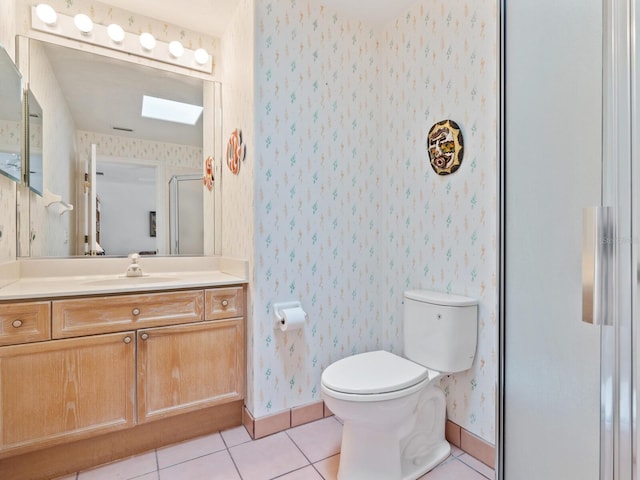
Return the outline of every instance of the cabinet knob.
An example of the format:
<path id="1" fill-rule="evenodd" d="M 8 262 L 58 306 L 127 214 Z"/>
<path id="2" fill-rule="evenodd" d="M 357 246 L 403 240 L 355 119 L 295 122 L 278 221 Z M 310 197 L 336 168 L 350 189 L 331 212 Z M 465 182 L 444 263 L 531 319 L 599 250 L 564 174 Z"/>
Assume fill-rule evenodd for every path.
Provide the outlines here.
<path id="1" fill-rule="evenodd" d="M 23 325 L 23 321 L 18 319 L 19 320 L 15 320 L 12 322 L 12 326 L 15 328 L 19 328 Z"/>
<path id="2" fill-rule="evenodd" d="M 139 308 L 135 308 L 132 310 L 132 314 L 135 316 L 141 315 L 140 314 L 140 310 Z"/>
<path id="3" fill-rule="evenodd" d="M 146 333 L 142 333 L 140 337 L 143 340 L 147 340 L 149 337 L 150 336 Z"/>
<path id="4" fill-rule="evenodd" d="M 130 336 L 126 336 L 125 338 L 124 336 L 123 342 L 126 344 L 130 344 L 132 340 Z"/>
<path id="5" fill-rule="evenodd" d="M 229 303 L 228 300 L 224 299 L 221 303 L 222 307 L 227 307 Z"/>

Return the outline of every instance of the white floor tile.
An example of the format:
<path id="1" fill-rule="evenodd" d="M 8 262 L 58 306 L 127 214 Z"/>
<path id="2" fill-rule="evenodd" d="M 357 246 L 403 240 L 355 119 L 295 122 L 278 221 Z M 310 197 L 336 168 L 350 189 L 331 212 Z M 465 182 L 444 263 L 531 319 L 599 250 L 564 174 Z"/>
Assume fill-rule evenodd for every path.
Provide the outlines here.
<path id="1" fill-rule="evenodd" d="M 220 451 L 225 450 L 225 445 L 220 434 L 216 433 L 214 434 L 200 437 L 163 448 L 157 449 L 158 466 L 161 469 L 189 460 Z"/>
<path id="2" fill-rule="evenodd" d="M 240 426 L 228 430 L 222 431 L 221 434 L 228 449 L 229 448 L 245 443 L 249 442 L 252 440 L 249 434 L 244 426 Z"/>
<path id="3" fill-rule="evenodd" d="M 159 475 L 160 480 L 209 480 L 213 479 L 220 480 L 241 480 L 228 452 L 225 450 L 191 460 L 160 470 Z"/>
<path id="4" fill-rule="evenodd" d="M 243 480 L 270 480 L 276 477 L 307 466 L 309 463 L 290 438 L 284 433 L 279 433 L 252 442 L 243 444 L 229 449 L 230 452 Z"/>
<path id="5" fill-rule="evenodd" d="M 485 477 L 460 461 L 454 458 L 452 458 L 437 467 L 420 478 L 419 480 L 486 480 Z"/>
<path id="6" fill-rule="evenodd" d="M 314 467 L 319 471 L 322 476 L 324 480 L 337 480 L 337 474 L 339 465 L 340 455 L 338 454 L 321 461 L 314 464 Z"/>
<path id="7" fill-rule="evenodd" d="M 157 464 L 155 451 L 139 455 L 122 460 L 79 473 L 78 480 L 126 480 L 157 471 Z"/>
<path id="8" fill-rule="evenodd" d="M 313 466 L 309 466 L 277 478 L 280 480 L 323 480 L 323 478 L 316 470 Z"/>
<path id="9" fill-rule="evenodd" d="M 341 444 L 342 426 L 339 422 L 332 417 L 323 419 L 287 430 L 289 436 L 302 451 L 312 464 L 313 463 L 328 458 L 339 453 Z"/>

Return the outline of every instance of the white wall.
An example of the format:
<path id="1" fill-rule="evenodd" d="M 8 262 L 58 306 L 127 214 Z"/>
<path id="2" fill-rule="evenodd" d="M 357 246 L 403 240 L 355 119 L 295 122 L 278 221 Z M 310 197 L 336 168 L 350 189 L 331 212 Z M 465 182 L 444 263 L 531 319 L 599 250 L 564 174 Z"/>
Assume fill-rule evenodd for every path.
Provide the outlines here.
<path id="1" fill-rule="evenodd" d="M 42 46 L 32 42 L 29 49 L 29 67 L 28 76 L 31 89 L 43 110 L 41 145 L 43 158 L 44 189 L 61 196 L 63 201 L 75 204 L 76 190 L 79 186 L 75 175 L 76 149 L 75 134 L 76 126 Z M 56 205 L 47 208 L 41 196 L 30 193 L 29 205 L 30 255 L 35 256 L 68 256 L 74 254 L 77 209 L 60 215 Z"/>
<path id="2" fill-rule="evenodd" d="M 97 185 L 97 192 L 100 199 L 101 236 L 100 243 L 107 255 L 126 255 L 137 252 L 157 250 L 157 237 L 150 237 L 149 218 L 149 211 L 157 211 L 155 184 L 112 182 L 98 178 Z"/>

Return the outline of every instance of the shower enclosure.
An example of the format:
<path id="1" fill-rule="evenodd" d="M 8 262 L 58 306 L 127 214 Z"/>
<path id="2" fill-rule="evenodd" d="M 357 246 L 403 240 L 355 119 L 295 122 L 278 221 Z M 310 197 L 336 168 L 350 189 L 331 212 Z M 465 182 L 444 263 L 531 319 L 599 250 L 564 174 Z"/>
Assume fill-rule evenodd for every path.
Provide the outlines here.
<path id="1" fill-rule="evenodd" d="M 501 350 L 498 478 L 510 480 L 546 479 L 615 480 L 638 479 L 636 468 L 637 355 L 638 211 L 638 145 L 636 24 L 640 3 L 635 0 L 506 0 L 500 3 L 502 19 L 501 226 Z"/>
<path id="2" fill-rule="evenodd" d="M 174 175 L 169 182 L 169 212 L 170 234 L 170 253 L 185 255 L 202 255 L 204 251 L 204 230 L 203 221 L 194 221 L 194 219 L 203 219 L 203 194 L 202 175 L 198 174 L 189 175 Z"/>

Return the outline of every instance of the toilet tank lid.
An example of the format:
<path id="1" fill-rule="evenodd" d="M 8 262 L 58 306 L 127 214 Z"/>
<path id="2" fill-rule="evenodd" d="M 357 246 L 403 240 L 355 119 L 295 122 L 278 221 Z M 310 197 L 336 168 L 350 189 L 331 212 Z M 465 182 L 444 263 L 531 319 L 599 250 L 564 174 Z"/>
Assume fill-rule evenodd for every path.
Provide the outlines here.
<path id="1" fill-rule="evenodd" d="M 425 290 L 411 290 L 404 293 L 405 298 L 415 300 L 421 302 L 445 306 L 469 306 L 478 305 L 478 300 L 469 297 L 441 292 Z"/>

